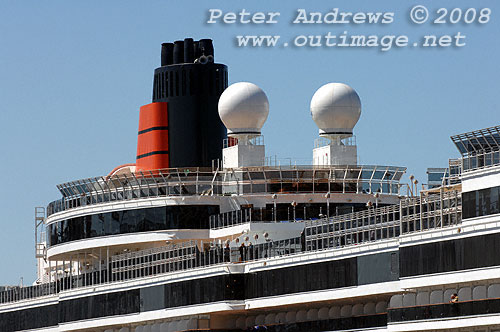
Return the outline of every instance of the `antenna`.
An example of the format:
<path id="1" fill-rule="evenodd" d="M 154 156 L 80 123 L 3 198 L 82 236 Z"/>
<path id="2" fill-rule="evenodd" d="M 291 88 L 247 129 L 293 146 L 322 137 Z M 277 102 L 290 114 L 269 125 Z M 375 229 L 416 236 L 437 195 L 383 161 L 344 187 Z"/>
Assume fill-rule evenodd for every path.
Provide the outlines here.
<path id="1" fill-rule="evenodd" d="M 319 129 L 319 133 L 320 137 L 327 140 L 326 144 L 319 142 L 313 151 L 313 165 L 357 165 L 357 148 L 355 143 L 346 139 L 353 137 L 353 129 L 359 119 L 361 112 L 361 104 L 360 99 L 356 91 L 349 86 L 342 83 L 328 83 L 319 88 L 312 97 L 310 106 L 310 110 L 312 117 Z"/>

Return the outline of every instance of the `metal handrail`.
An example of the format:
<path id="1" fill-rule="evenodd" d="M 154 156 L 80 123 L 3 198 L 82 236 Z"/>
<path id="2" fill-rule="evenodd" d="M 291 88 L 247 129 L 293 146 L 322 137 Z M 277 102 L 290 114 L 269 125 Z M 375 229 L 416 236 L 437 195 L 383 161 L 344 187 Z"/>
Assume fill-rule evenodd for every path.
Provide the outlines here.
<path id="1" fill-rule="evenodd" d="M 306 221 L 304 240 L 297 238 L 275 241 L 257 245 L 241 253 L 239 248 L 231 248 L 227 253 L 220 243 L 211 242 L 208 249 L 203 249 L 203 245 L 192 241 L 111 256 L 110 266 L 99 266 L 99 270 L 72 276 L 61 277 L 57 281 L 28 287 L 13 287 L 0 293 L 0 303 L 7 303 L 56 294 L 64 290 L 145 277 L 154 275 L 235 262 L 254 260 L 286 255 L 352 246 L 361 243 L 379 241 L 398 237 L 403 234 L 453 226 L 461 223 L 461 197 L 459 191 L 452 191 L 425 195 L 404 200 L 398 205 L 381 207 L 334 217 Z M 424 218 L 435 218 L 433 223 L 429 222 L 425 228 Z M 447 223 L 442 222 L 448 217 L 451 222 Z M 413 227 L 407 226 L 413 223 Z"/>
<path id="2" fill-rule="evenodd" d="M 63 197 L 50 203 L 47 208 L 47 216 L 63 211 L 79 207 L 115 201 L 129 200 L 141 198 L 156 197 L 199 195 L 204 196 L 222 196 L 234 194 L 291 193 L 323 193 L 327 192 L 350 193 L 363 193 L 378 192 L 390 195 L 399 195 L 401 187 L 399 181 L 407 168 L 387 166 L 366 166 L 308 166 L 252 167 L 235 169 L 211 170 L 199 168 L 189 169 L 162 169 L 150 171 L 91 178 L 64 183 L 57 186 Z"/>

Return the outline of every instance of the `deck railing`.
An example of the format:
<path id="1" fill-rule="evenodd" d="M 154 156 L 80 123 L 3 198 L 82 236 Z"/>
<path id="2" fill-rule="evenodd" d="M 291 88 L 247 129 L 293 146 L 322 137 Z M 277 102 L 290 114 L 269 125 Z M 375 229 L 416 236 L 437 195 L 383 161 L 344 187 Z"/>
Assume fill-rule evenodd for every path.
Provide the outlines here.
<path id="1" fill-rule="evenodd" d="M 199 243 L 192 241 L 112 256 L 108 264 L 100 264 L 96 271 L 74 275 L 65 274 L 56 276 L 56 281 L 28 287 L 13 287 L 0 293 L 0 303 L 6 303 L 55 294 L 65 290 L 93 285 L 120 281 L 216 265 L 263 259 L 286 255 L 352 246 L 362 243 L 380 241 L 405 234 L 453 226 L 461 223 L 461 194 L 457 191 L 442 192 L 438 193 L 427 193 L 415 198 L 404 199 L 397 205 L 369 209 L 334 217 L 306 221 L 305 231 L 302 237 L 267 242 L 249 247 L 229 248 L 221 242 Z"/>
<path id="2" fill-rule="evenodd" d="M 416 197 L 403 199 L 396 205 L 372 209 L 314 221 L 307 221 L 305 229 L 306 233 L 306 251 L 335 248 L 398 237 L 403 234 L 457 225 L 461 223 L 461 193 L 457 191 L 441 192 L 439 193 L 429 193 Z"/>
<path id="3" fill-rule="evenodd" d="M 219 264 L 239 263 L 249 261 L 293 254 L 303 251 L 303 245 L 300 237 L 277 241 L 271 241 L 253 246 L 234 248 L 223 247 L 222 243 L 211 242 L 203 244 L 191 241 L 116 255 L 112 256 L 109 262 L 109 266 L 103 264 L 95 271 L 73 275 L 67 272 L 57 277 L 55 281 L 38 285 L 23 287 L 16 286 L 0 292 L 0 304 L 15 302 L 57 294 L 62 291 L 108 283 L 118 282 L 179 271 L 185 271 L 196 268 L 213 266 Z"/>
<path id="4" fill-rule="evenodd" d="M 400 195 L 400 186 L 399 181 L 406 170 L 405 168 L 388 166 L 371 166 L 299 166 L 253 167 L 234 169 L 213 170 L 200 168 L 190 169 L 167 169 L 91 178 L 66 183 L 56 186 L 64 197 L 50 203 L 47 208 L 47 216 L 66 210 L 84 206 L 109 202 L 154 197 L 199 195 L 204 196 L 229 196 L 234 194 L 291 193 L 379 193 L 394 195 Z"/>

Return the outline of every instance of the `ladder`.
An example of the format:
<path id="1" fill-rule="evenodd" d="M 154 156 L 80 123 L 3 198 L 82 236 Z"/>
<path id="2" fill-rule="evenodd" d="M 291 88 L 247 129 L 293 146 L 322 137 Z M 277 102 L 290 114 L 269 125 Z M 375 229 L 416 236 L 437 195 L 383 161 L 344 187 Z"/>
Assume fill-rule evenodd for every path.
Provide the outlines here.
<path id="1" fill-rule="evenodd" d="M 44 223 L 45 219 L 45 207 L 35 207 L 35 258 L 44 258 L 45 260 L 46 255 L 45 232 L 45 227 Z"/>

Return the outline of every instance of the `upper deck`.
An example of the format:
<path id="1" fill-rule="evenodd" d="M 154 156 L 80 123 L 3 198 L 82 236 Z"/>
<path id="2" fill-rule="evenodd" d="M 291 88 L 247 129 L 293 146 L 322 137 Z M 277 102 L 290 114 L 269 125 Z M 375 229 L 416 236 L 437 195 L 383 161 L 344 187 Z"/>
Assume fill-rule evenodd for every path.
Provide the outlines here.
<path id="1" fill-rule="evenodd" d="M 400 179 L 407 169 L 403 167 L 366 165 L 360 166 L 346 165 L 348 166 L 281 166 L 249 167 L 233 169 L 175 168 L 98 177 L 90 178 L 64 183 L 57 186 L 63 197 L 50 203 L 47 208 L 47 216 L 63 211 L 79 207 L 109 202 L 131 200 L 141 198 L 155 197 L 200 195 L 205 196 L 224 196 L 239 195 L 292 193 L 378 193 L 390 195 L 399 195 L 401 188 Z"/>
<path id="2" fill-rule="evenodd" d="M 462 170 L 465 172 L 492 166 L 500 164 L 500 126 L 496 126 L 451 136 L 451 138 L 462 156 Z"/>

